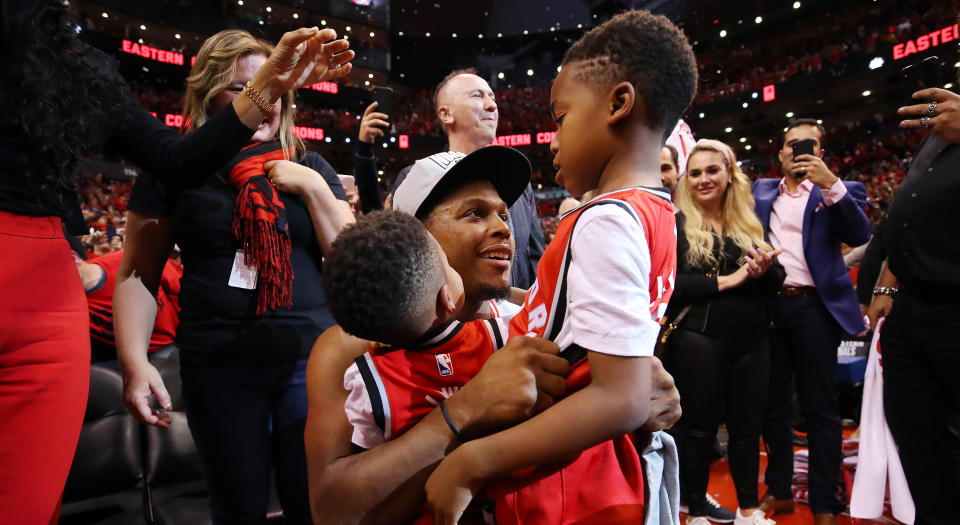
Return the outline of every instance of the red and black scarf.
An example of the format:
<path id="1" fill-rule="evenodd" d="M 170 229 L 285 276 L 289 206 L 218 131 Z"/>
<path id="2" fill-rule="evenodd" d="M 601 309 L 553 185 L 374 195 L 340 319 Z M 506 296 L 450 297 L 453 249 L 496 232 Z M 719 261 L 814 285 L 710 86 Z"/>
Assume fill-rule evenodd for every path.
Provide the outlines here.
<path id="1" fill-rule="evenodd" d="M 279 140 L 273 140 L 266 142 L 259 142 L 243 148 L 225 167 L 227 182 L 238 192 L 233 223 L 233 234 L 242 241 L 246 264 L 257 267 L 257 315 L 272 309 L 292 306 L 292 282 L 294 277 L 291 262 L 291 246 L 285 208 L 275 188 L 266 177 L 264 163 L 273 160 L 284 160 L 285 156 Z"/>

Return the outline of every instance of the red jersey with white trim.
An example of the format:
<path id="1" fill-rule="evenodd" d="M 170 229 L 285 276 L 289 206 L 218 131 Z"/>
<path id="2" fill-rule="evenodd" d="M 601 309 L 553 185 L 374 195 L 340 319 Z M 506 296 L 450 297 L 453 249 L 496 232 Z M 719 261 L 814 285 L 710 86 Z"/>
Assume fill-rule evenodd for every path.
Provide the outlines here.
<path id="1" fill-rule="evenodd" d="M 511 319 L 510 335 L 528 335 L 548 338 L 561 344 L 562 354 L 575 366 L 568 379 L 568 393 L 586 385 L 590 380 L 585 348 L 621 355 L 652 355 L 656 329 L 652 325 L 663 316 L 672 291 L 676 267 L 676 230 L 673 206 L 667 193 L 659 189 L 635 188 L 605 194 L 578 208 L 562 218 L 557 233 L 538 263 L 537 280 L 527 294 L 523 310 Z M 590 448 L 571 458 L 517 473 L 487 488 L 486 495 L 494 501 L 493 513 L 497 524 L 642 523 L 644 498 L 643 470 L 640 455 L 630 438 L 625 435 Z M 577 263 L 582 268 L 597 258 L 593 252 L 574 253 L 573 232 L 580 216 L 595 206 L 615 206 L 632 217 L 643 231 L 642 238 L 636 239 L 643 257 L 641 266 L 649 269 L 649 273 L 630 283 L 641 281 L 647 284 L 646 289 L 627 290 L 628 296 L 641 298 L 649 309 L 648 328 L 642 329 L 644 347 L 649 342 L 649 351 L 620 354 L 616 349 L 590 348 L 588 340 L 580 341 L 578 332 L 569 330 L 568 276 L 572 259 L 579 258 Z M 591 334 L 605 334 L 617 328 L 604 325 L 602 315 L 596 327 L 583 332 Z M 601 273 L 588 275 L 591 282 L 621 278 L 621 274 L 605 275 Z M 616 324 L 619 320 L 611 319 L 608 324 Z"/>

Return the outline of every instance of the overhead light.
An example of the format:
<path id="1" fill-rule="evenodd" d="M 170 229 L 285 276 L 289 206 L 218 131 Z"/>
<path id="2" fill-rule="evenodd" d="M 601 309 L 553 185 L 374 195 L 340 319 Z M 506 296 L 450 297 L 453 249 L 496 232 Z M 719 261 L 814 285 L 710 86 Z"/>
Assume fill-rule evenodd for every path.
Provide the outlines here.
<path id="1" fill-rule="evenodd" d="M 325 137 L 324 141 L 328 143 L 329 143 L 333 140 L 328 136 L 326 137 Z"/>
<path id="2" fill-rule="evenodd" d="M 727 127 L 723 130 L 728 133 L 729 133 L 733 131 L 732 127 Z"/>
<path id="3" fill-rule="evenodd" d="M 375 37 L 375 33 L 374 32 L 370 32 L 369 35 L 372 39 L 373 38 Z"/>
<path id="4" fill-rule="evenodd" d="M 577 24 L 577 28 L 579 29 L 583 27 L 582 24 Z"/>
<path id="5" fill-rule="evenodd" d="M 146 30 L 147 29 L 145 25 L 140 25 L 140 29 L 142 30 Z"/>
<path id="6" fill-rule="evenodd" d="M 705 117 L 705 113 L 701 112 L 700 114 L 699 112 L 699 118 L 701 118 L 701 119 Z"/>
<path id="7" fill-rule="evenodd" d="M 388 148 L 388 144 L 387 143 L 383 143 L 382 146 L 384 148 Z"/>
<path id="8" fill-rule="evenodd" d="M 299 18 L 299 14 L 297 13 L 293 13 L 292 17 L 295 19 L 298 19 Z"/>
<path id="9" fill-rule="evenodd" d="M 345 30 L 348 32 L 352 30 L 351 26 L 346 26 Z"/>
<path id="10" fill-rule="evenodd" d="M 326 26 L 327 24 L 326 20 L 321 20 L 321 25 Z"/>
<path id="11" fill-rule="evenodd" d="M 816 123 L 817 121 L 817 123 L 822 125 L 823 122 L 822 119 L 817 119 Z"/>
<path id="12" fill-rule="evenodd" d="M 742 108 L 747 109 L 749 107 L 749 103 L 747 102 L 743 102 L 742 104 Z"/>
<path id="13" fill-rule="evenodd" d="M 752 146 L 748 144 L 748 145 L 745 146 L 745 150 L 749 150 L 748 151 L 752 149 Z"/>
<path id="14" fill-rule="evenodd" d="M 763 19 L 762 16 L 757 16 L 755 19 L 755 23 L 758 24 L 762 23 Z"/>
<path id="15" fill-rule="evenodd" d="M 103 12 L 102 15 L 103 18 L 107 18 L 110 16 L 105 12 Z"/>
<path id="16" fill-rule="evenodd" d="M 884 59 L 881 57 L 875 57 L 869 62 L 868 67 L 870 70 L 874 70 L 878 69 L 884 65 Z"/>
<path id="17" fill-rule="evenodd" d="M 535 72 L 531 69 L 528 69 L 526 73 L 527 73 L 528 76 L 532 76 L 534 73 Z"/>
<path id="18" fill-rule="evenodd" d="M 374 76 L 374 74 L 370 73 L 368 74 L 368 78 L 372 79 Z"/>
<path id="19" fill-rule="evenodd" d="M 291 104 L 291 108 L 294 109 L 298 108 L 297 107 L 297 105 L 295 104 Z"/>
<path id="20" fill-rule="evenodd" d="M 352 140 L 348 137 L 346 138 L 345 139 L 345 143 L 350 143 L 351 141 Z"/>
<path id="21" fill-rule="evenodd" d="M 390 142 L 396 142 L 396 137 L 392 136 L 390 138 Z M 382 175 L 383 173 L 381 170 L 380 174 Z"/>
<path id="22" fill-rule="evenodd" d="M 367 86 L 371 85 L 370 84 L 370 83 L 367 79 L 365 82 L 364 80 L 364 85 Z"/>
<path id="23" fill-rule="evenodd" d="M 757 92 L 753 92 L 751 96 L 752 99 L 756 99 L 758 98 L 758 94 Z"/>
<path id="24" fill-rule="evenodd" d="M 799 9 L 801 6 L 801 2 L 797 1 L 796 0 L 793 4 L 793 8 L 795 9 Z"/>
<path id="25" fill-rule="evenodd" d="M 785 116 L 788 118 L 792 118 L 794 116 L 794 112 L 787 112 Z"/>
<path id="26" fill-rule="evenodd" d="M 498 38 L 499 38 L 503 36 L 502 33 L 499 33 L 497 34 Z"/>
<path id="27" fill-rule="evenodd" d="M 384 173 L 384 171 L 382 170 L 378 170 L 378 175 L 383 175 Z M 392 136 L 391 138 L 393 138 Z"/>
<path id="28" fill-rule="evenodd" d="M 504 79 L 504 75 L 505 76 L 503 72 L 499 72 L 497 76 L 499 80 L 500 79 Z"/>
<path id="29" fill-rule="evenodd" d="M 872 92 L 870 90 L 866 90 L 862 92 L 862 96 L 866 97 L 870 96 Z"/>
<path id="30" fill-rule="evenodd" d="M 143 44 L 144 42 L 142 38 L 141 38 L 137 40 L 139 41 L 138 42 L 139 44 Z"/>
<path id="31" fill-rule="evenodd" d="M 181 39 L 181 35 L 178 33 L 174 35 L 176 39 Z"/>
<path id="32" fill-rule="evenodd" d="M 948 83 L 944 85 L 945 90 L 946 89 L 951 89 L 953 87 L 953 83 Z"/>
<path id="33" fill-rule="evenodd" d="M 481 39 L 483 38 L 483 34 L 478 34 L 478 38 Z"/>
<path id="34" fill-rule="evenodd" d="M 788 128 L 786 127 L 784 127 L 783 130 L 784 133 L 787 132 Z"/>
<path id="35" fill-rule="evenodd" d="M 555 31 L 555 27 L 553 26 L 551 26 L 550 29 L 551 32 Z"/>
<path id="36" fill-rule="evenodd" d="M 719 34 L 721 38 L 723 38 L 727 36 L 727 31 L 724 29 L 725 30 L 721 30 Z"/>
<path id="37" fill-rule="evenodd" d="M 245 5 L 244 4 L 243 0 L 238 0 L 238 5 L 243 6 L 241 5 Z"/>
<path id="38" fill-rule="evenodd" d="M 426 37 L 430 37 L 431 35 L 431 33 L 430 32 L 426 32 L 425 35 Z"/>
<path id="39" fill-rule="evenodd" d="M 736 162 L 737 166 L 742 166 L 742 161 L 739 160 Z"/>
<path id="40" fill-rule="evenodd" d="M 398 36 L 403 36 L 403 31 L 399 31 L 398 34 Z"/>
<path id="41" fill-rule="evenodd" d="M 528 30 L 524 30 L 523 33 L 525 35 L 529 34 L 528 33 Z"/>
<path id="42" fill-rule="evenodd" d="M 745 143 L 747 139 L 745 138 L 747 137 L 742 137 L 738 140 L 742 143 Z"/>
<path id="43" fill-rule="evenodd" d="M 452 38 L 456 38 L 457 37 L 457 33 L 452 33 Z"/>
<path id="44" fill-rule="evenodd" d="M 562 66 L 563 65 L 558 65 L 557 68 L 556 67 L 558 73 L 561 72 Z"/>
<path id="45" fill-rule="evenodd" d="M 268 6 L 266 8 L 266 12 L 272 12 L 272 7 Z"/>

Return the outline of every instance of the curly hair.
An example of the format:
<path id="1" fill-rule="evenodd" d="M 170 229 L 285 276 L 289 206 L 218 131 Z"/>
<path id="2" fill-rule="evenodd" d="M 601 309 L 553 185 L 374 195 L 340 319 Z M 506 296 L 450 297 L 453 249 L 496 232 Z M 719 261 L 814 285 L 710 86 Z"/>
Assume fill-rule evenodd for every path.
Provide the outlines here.
<path id="1" fill-rule="evenodd" d="M 181 133 L 192 132 L 204 124 L 208 118 L 208 109 L 213 99 L 221 92 L 230 86 L 236 73 L 238 59 L 248 55 L 259 54 L 268 58 L 275 48 L 265 41 L 257 39 L 247 31 L 236 29 L 229 29 L 217 33 L 206 39 L 197 54 L 197 58 L 186 81 L 187 86 L 184 98 L 184 112 L 185 118 L 181 127 Z M 306 151 L 302 139 L 292 132 L 295 121 L 295 111 L 293 107 L 296 93 L 292 90 L 281 95 L 281 105 L 279 133 L 280 141 L 285 152 L 292 147 L 295 151 L 295 160 L 301 159 Z"/>
<path id="2" fill-rule="evenodd" d="M 435 297 L 445 280 L 438 246 L 420 221 L 408 214 L 397 211 L 380 211 L 363 216 L 340 232 L 324 262 L 324 285 L 330 311 L 337 323 L 347 332 L 357 337 L 392 345 L 403 345 L 420 337 L 429 329 L 435 317 Z"/>
<path id="3" fill-rule="evenodd" d="M 723 167 L 732 180 L 724 196 L 721 211 L 723 219 L 723 235 L 730 238 L 745 254 L 751 249 L 773 250 L 765 240 L 763 226 L 754 211 L 755 203 L 752 194 L 750 181 L 737 164 L 734 152 L 727 144 L 716 140 L 700 139 L 689 154 L 686 169 L 689 173 L 693 157 L 702 152 L 711 152 L 720 154 L 723 159 Z M 719 262 L 714 250 L 714 231 L 708 220 L 704 219 L 702 207 L 693 200 L 689 176 L 686 174 L 678 180 L 674 196 L 677 209 L 684 214 L 685 221 L 682 232 L 690 246 L 686 261 L 677 261 L 695 269 L 712 268 Z"/>
<path id="4" fill-rule="evenodd" d="M 667 138 L 674 125 L 692 101 L 696 91 L 697 71 L 694 53 L 684 33 L 664 16 L 654 15 L 647 11 L 635 10 L 621 13 L 586 33 L 567 50 L 562 62 L 562 67 L 576 62 L 579 67 L 577 78 L 600 90 L 606 90 L 624 80 L 631 82 L 645 102 L 650 129 L 663 129 L 663 141 Z"/>
<path id="5" fill-rule="evenodd" d="M 94 145 L 97 127 L 119 109 L 119 90 L 83 57 L 87 50 L 76 40 L 76 34 L 69 25 L 69 9 L 62 0 L 47 0 L 25 4 L 4 12 L 3 31 L 0 35 L 0 48 L 3 58 L 0 62 L 0 92 L 4 97 L 5 114 L 0 115 L 0 129 L 9 150 L 19 153 L 10 159 L 15 163 L 4 168 L 22 174 L 24 183 L 35 198 L 35 203 L 64 216 L 69 205 L 64 198 L 77 190 L 78 174 L 78 159 Z"/>

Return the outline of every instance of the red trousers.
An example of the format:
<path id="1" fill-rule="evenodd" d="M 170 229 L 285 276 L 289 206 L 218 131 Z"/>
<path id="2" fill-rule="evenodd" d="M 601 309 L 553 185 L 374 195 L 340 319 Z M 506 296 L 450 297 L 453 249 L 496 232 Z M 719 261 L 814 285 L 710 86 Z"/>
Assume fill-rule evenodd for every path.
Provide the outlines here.
<path id="1" fill-rule="evenodd" d="M 58 520 L 60 498 L 74 456 L 88 396 L 90 361 L 89 318 L 81 281 L 57 217 L 26 217 L 0 211 L 0 510 L 0 521 L 25 525 L 54 523 Z"/>

